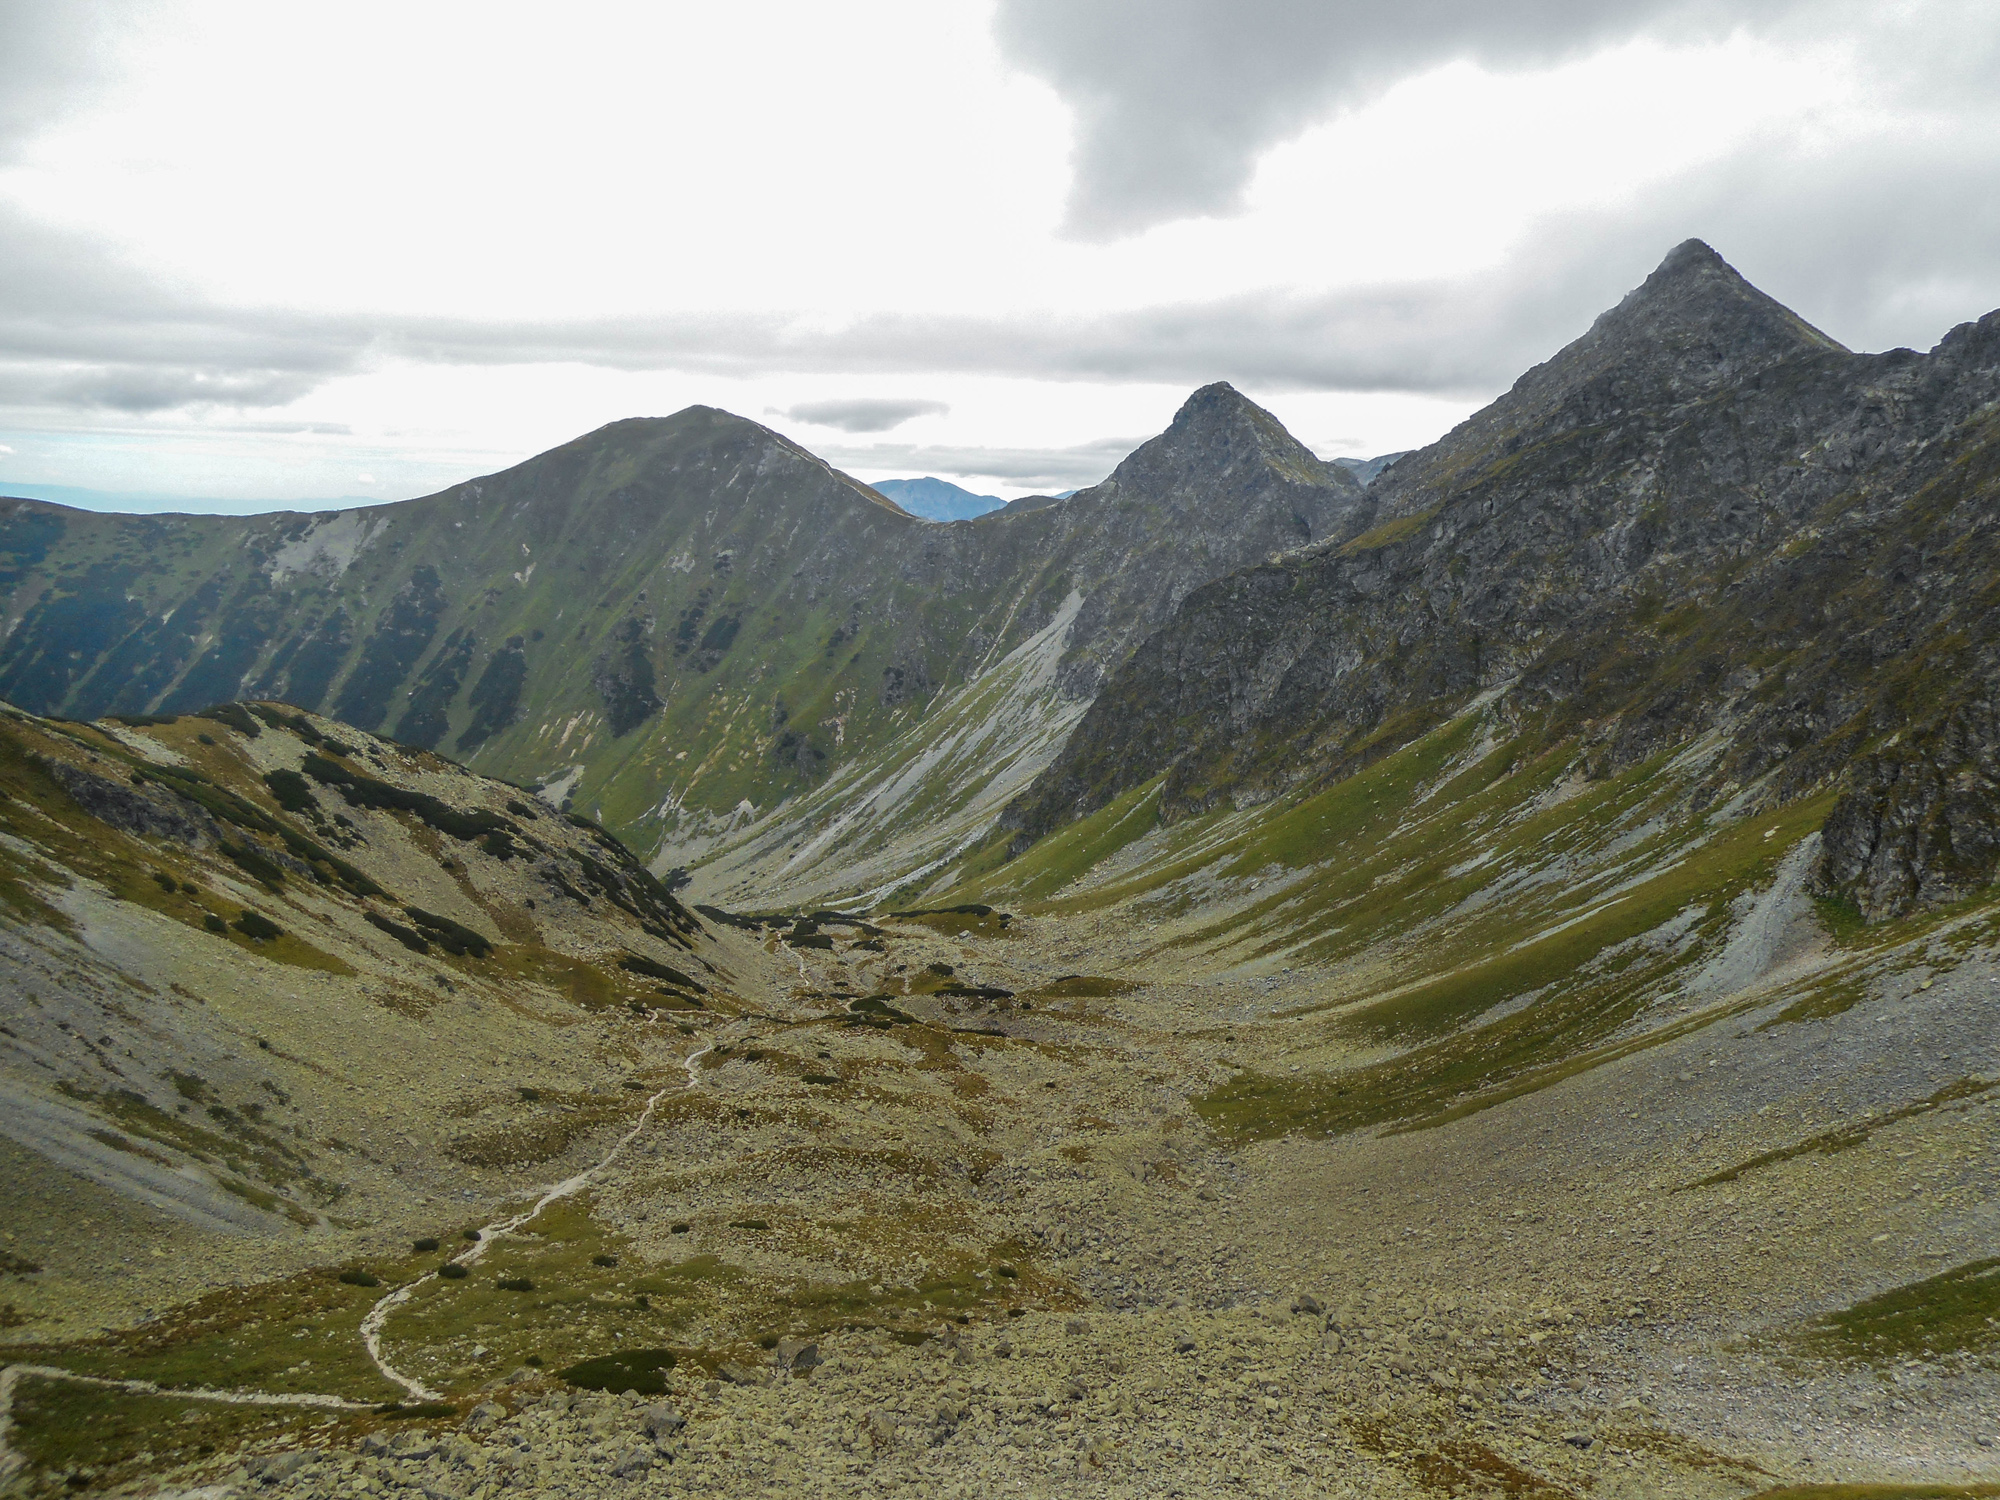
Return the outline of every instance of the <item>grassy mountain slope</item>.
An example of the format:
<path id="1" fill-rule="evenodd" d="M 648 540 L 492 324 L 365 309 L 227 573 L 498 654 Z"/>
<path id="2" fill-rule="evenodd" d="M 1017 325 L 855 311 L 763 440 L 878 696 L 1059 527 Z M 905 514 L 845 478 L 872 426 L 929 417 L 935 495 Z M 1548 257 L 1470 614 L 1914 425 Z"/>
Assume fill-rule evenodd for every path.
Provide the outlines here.
<path id="1" fill-rule="evenodd" d="M 0 1086 L 10 1130 L 81 1173 L 201 1227 L 326 1236 L 364 1200 L 427 1191 L 488 1154 L 476 1139 L 549 1130 L 548 1113 L 500 1102 L 522 1085 L 575 1065 L 574 1040 L 618 1048 L 729 1008 L 727 964 L 716 939 L 608 834 L 435 757 L 285 709 L 258 704 L 209 717 L 88 725 L 7 712 L 0 720 L 0 893 L 9 923 L 2 986 L 14 997 Z M 394 1059 L 395 1083 L 371 1071 L 366 1092 L 392 1087 L 426 1096 L 425 1128 L 458 1138 L 412 1184 L 391 1182 L 366 1097 L 354 1098 L 341 1080 Z"/>
<path id="2" fill-rule="evenodd" d="M 31 502 L 0 503 L 0 582 L 6 586 L 0 696 L 32 710 L 83 715 L 183 710 L 239 696 L 279 698 L 519 780 L 544 781 L 648 848 L 695 849 L 923 720 L 941 692 L 966 684 L 1044 628 L 1078 594 L 1052 692 L 1083 700 L 1190 588 L 1248 562 L 1334 532 L 1361 492 L 1346 473 L 1321 464 L 1257 407 L 1220 385 L 1193 396 L 1167 434 L 1138 450 L 1106 484 L 1067 500 L 944 526 L 921 522 L 768 430 L 709 408 L 615 424 L 512 469 L 415 502 L 314 516 L 142 517 L 94 515 Z"/>

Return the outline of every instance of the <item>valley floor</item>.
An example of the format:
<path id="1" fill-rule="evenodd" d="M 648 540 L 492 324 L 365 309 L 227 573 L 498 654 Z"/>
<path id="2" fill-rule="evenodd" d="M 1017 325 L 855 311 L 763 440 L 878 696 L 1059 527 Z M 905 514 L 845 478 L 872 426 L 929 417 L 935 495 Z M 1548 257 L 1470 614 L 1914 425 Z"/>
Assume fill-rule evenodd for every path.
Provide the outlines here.
<path id="1" fill-rule="evenodd" d="M 1766 1027 L 1780 1004 L 1717 1006 L 1715 1022 L 1429 1129 L 1254 1140 L 1204 1102 L 1233 1075 L 1281 1076 L 1322 1051 L 1309 976 L 1175 980 L 1143 933 L 1072 919 L 944 914 L 841 928 L 826 947 L 733 933 L 738 969 L 764 987 L 752 1005 L 601 1061 L 607 1089 L 642 1078 L 621 1121 L 537 1166 L 461 1172 L 455 1210 L 433 1192 L 386 1197 L 340 1240 L 273 1254 L 258 1285 L 255 1242 L 233 1239 L 204 1274 L 239 1288 L 148 1316 L 116 1293 L 119 1265 L 227 1241 L 181 1229 L 160 1239 L 89 1186 L 7 1224 L 9 1255 L 57 1274 L 17 1274 L 8 1294 L 21 1363 L 175 1385 L 337 1395 L 343 1408 L 226 1404 L 21 1373 L 11 1376 L 13 1489 L 32 1494 L 226 1488 L 298 1497 L 796 1493 L 1743 1496 L 1788 1484 L 2000 1482 L 1995 1272 L 1994 954 L 1976 947 L 1942 974 L 1911 963 L 1882 995 L 1825 1019 Z M 526 1208 L 533 1187 L 602 1161 L 651 1097 L 655 1112 L 579 1192 L 490 1243 L 466 1279 L 439 1281 L 408 1243 Z M 357 1351 L 360 1314 L 406 1282 L 411 1298 L 383 1323 L 383 1357 L 438 1403 L 390 1388 Z M 613 1368 L 596 1392 L 552 1375 L 576 1359 L 658 1347 L 676 1358 Z M 52 1321 L 80 1287 L 99 1287 L 107 1335 L 79 1341 Z M 333 1281 L 333 1265 L 380 1272 L 379 1290 Z M 13 1205 L 34 1175 L 10 1154 L 4 1163 Z M 165 1308 L 171 1276 L 153 1276 L 143 1296 Z M 109 1233 L 78 1234 L 79 1205 Z"/>

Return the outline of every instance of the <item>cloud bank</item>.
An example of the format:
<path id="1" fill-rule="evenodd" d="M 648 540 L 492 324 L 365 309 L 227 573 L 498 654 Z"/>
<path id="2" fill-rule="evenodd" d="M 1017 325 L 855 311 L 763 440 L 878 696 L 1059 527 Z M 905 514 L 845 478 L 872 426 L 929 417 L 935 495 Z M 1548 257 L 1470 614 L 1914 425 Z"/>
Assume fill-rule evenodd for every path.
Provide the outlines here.
<path id="1" fill-rule="evenodd" d="M 994 27 L 1004 50 L 1022 67 L 1045 78 L 1073 108 L 1076 134 L 1068 228 L 1083 238 L 1112 238 L 1183 217 L 1234 212 L 1261 150 L 1348 106 L 1361 104 L 1397 80 L 1458 59 L 1496 68 L 1546 65 L 1645 34 L 1716 35 L 1742 25 L 1769 22 L 1797 8 L 1800 0 L 1404 0 L 1392 5 L 1375 0 L 1000 0 Z"/>
<path id="2" fill-rule="evenodd" d="M 1090 312 L 984 311 L 970 294 L 955 311 L 864 311 L 838 318 L 804 305 L 536 319 L 366 311 L 310 312 L 194 294 L 131 263 L 119 249 L 0 202 L 0 405 L 17 420 L 78 423 L 188 410 L 215 422 L 285 407 L 333 381 L 398 366 L 564 366 L 724 375 L 972 376 L 1189 387 L 1224 378 L 1252 391 L 1403 392 L 1483 398 L 1579 334 L 1680 240 L 1701 236 L 1759 285 L 1853 348 L 1928 343 L 2000 302 L 2000 94 L 2000 13 L 1986 0 L 1922 0 L 1879 16 L 1844 0 L 1802 11 L 1796 0 L 1533 0 L 1513 5 L 1425 0 L 1394 7 L 1330 0 L 1000 0 L 994 25 L 1008 56 L 1052 82 L 1076 113 L 1071 227 L 1108 236 L 1178 216 L 1231 211 L 1261 152 L 1307 125 L 1440 62 L 1467 57 L 1490 67 L 1536 67 L 1639 35 L 1698 40 L 1738 28 L 1853 27 L 1880 130 L 1827 145 L 1809 120 L 1772 128 L 1677 176 L 1649 180 L 1642 198 L 1585 211 L 1543 214 L 1493 263 L 1444 275 L 1203 295 L 1198 275 L 1178 297 Z M 140 3 L 26 0 L 0 7 L 0 162 L 50 119 L 101 89 Z M 787 406 L 791 418 L 859 436 L 947 410 L 942 402 L 870 397 Z M 965 449 L 958 472 L 1062 486 L 1099 475 L 1037 449 Z M 1366 235 L 1368 212 L 1338 221 L 1338 233 Z"/>
<path id="3" fill-rule="evenodd" d="M 947 403 L 932 400 L 881 398 L 853 398 L 815 401 L 797 404 L 778 413 L 794 420 L 856 434 L 862 434 L 889 431 L 919 416 L 947 414 L 951 409 Z"/>

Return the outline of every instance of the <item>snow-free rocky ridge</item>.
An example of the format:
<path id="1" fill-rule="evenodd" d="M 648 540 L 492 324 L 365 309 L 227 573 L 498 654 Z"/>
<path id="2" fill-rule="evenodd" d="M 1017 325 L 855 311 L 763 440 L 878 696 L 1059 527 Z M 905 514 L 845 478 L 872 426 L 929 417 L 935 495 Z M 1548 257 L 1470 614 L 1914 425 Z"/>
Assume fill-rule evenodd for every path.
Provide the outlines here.
<path id="1" fill-rule="evenodd" d="M 2000 519 L 1995 318 L 1957 329 L 1931 353 L 1855 354 L 1834 345 L 1691 243 L 1582 337 L 1430 449 L 1403 456 L 1361 488 L 1224 385 L 1200 390 L 1105 486 L 969 522 L 918 523 L 783 441 L 719 412 L 618 426 L 518 470 L 409 506 L 227 532 L 250 561 L 31 507 L 8 521 L 7 669 L 79 717 L 94 681 L 150 686 L 84 719 L 0 710 L 0 1468 L 11 1493 L 1687 1496 L 1988 1494 L 2000 1482 L 2000 904 L 1995 892 L 1994 534 Z M 523 635 L 515 786 L 424 747 L 452 750 L 505 684 L 479 664 L 502 628 Z M 235 648 L 248 684 L 329 662 L 335 701 L 387 662 L 385 707 L 363 729 L 193 671 Z M 338 653 L 234 631 L 231 599 L 294 612 L 378 610 Z M 876 676 L 874 709 L 829 715 L 800 694 Z M 411 591 L 418 567 L 439 569 L 435 628 Z"/>

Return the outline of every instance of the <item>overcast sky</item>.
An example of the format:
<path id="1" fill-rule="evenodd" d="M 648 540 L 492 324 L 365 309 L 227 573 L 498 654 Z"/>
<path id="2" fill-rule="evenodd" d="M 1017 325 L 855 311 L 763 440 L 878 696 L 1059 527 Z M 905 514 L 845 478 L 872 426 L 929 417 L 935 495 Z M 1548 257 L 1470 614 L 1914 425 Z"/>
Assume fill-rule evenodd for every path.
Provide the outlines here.
<path id="1" fill-rule="evenodd" d="M 208 0 L 0 0 L 0 481 L 233 501 L 412 496 L 513 462 L 611 420 L 706 402 L 765 422 L 866 479 L 936 473 L 1003 496 L 1093 483 L 1202 382 L 1231 379 L 1323 455 L 1368 455 L 1429 441 L 1575 335 L 1685 237 L 1703 237 L 1756 283 L 1853 348 L 1922 347 L 2000 304 L 2000 14 L 1992 0 L 1399 0 L 862 0 L 858 3 L 349 3 L 329 8 Z"/>

